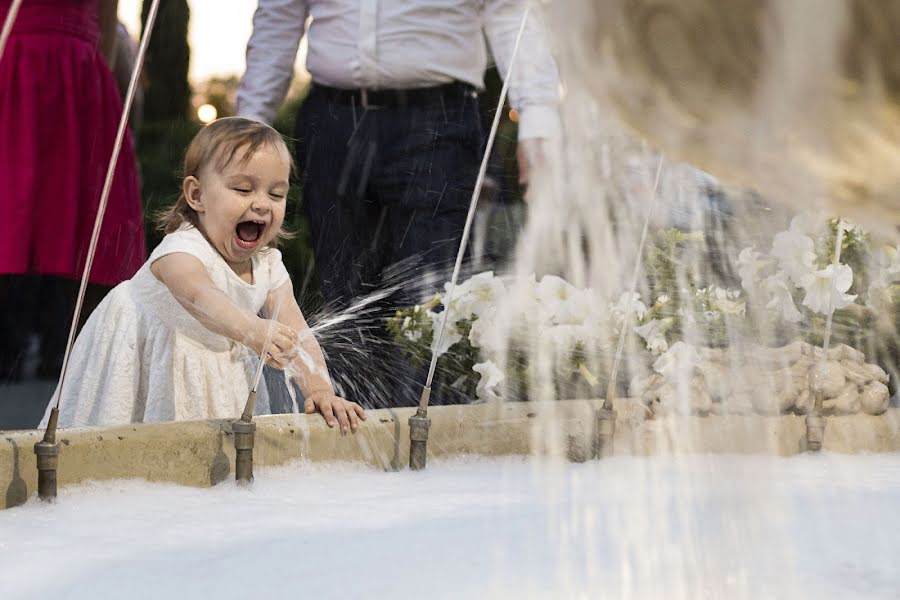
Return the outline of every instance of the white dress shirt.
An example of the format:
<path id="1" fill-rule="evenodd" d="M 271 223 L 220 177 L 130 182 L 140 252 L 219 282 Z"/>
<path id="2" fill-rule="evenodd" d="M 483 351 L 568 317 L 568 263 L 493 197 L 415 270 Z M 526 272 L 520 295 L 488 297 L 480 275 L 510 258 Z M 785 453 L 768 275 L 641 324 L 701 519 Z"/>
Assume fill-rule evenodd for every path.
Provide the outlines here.
<path id="1" fill-rule="evenodd" d="M 527 0 L 259 0 L 247 49 L 247 67 L 237 95 L 237 114 L 271 123 L 283 101 L 291 79 L 296 55 L 309 16 L 307 69 L 316 83 L 344 89 L 404 89 L 433 86 L 458 80 L 482 89 L 487 59 L 486 37 L 502 77 L 506 74 Z M 509 91 L 510 104 L 519 112 L 519 139 L 555 137 L 559 132 L 559 88 L 557 68 L 544 38 L 539 11 L 531 10 L 520 46 Z"/>

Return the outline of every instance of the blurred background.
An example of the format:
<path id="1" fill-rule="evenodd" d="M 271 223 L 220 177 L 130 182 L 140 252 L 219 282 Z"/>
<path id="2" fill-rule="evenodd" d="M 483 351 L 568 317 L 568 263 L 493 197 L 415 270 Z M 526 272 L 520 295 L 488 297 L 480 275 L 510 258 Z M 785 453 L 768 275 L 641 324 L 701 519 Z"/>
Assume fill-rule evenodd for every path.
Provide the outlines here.
<path id="1" fill-rule="evenodd" d="M 176 200 L 180 187 L 183 154 L 190 140 L 205 123 L 234 114 L 237 88 L 245 68 L 245 51 L 252 29 L 256 0 L 229 0 L 226 7 L 218 0 L 162 0 L 140 78 L 140 86 L 129 118 L 138 164 L 148 255 L 162 239 L 153 219 L 159 211 Z M 32 341 L 0 356 L 0 430 L 34 427 L 56 385 L 60 365 L 45 366 L 39 356 L 38 328 L 49 328 L 64 338 L 69 328 L 71 308 L 64 302 L 47 304 L 49 295 L 26 279 L 7 291 L 4 329 L 15 329 L 15 335 Z M 498 268 L 510 256 L 525 215 L 516 162 L 517 114 L 506 105 L 503 112 L 480 205 L 472 242 L 479 269 Z M 283 245 L 282 252 L 305 315 L 314 315 L 322 305 L 299 183 L 293 182 L 285 223 L 298 234 Z M 118 9 L 119 27 L 115 74 L 121 94 L 126 92 L 150 3 L 142 0 L 120 0 Z M 304 101 L 311 79 L 305 68 L 306 39 L 298 51 L 293 82 L 273 127 L 291 139 L 298 105 Z M 486 90 L 481 96 L 485 132 L 489 129 L 503 84 L 494 68 L 485 73 Z M 93 157 L 105 172 L 108 156 Z"/>

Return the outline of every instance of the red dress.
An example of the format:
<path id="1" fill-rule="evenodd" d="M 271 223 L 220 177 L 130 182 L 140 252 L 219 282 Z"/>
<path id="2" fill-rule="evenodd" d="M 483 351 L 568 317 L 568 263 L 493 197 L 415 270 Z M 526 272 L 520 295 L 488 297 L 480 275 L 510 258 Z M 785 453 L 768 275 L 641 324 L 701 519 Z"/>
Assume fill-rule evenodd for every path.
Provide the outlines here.
<path id="1" fill-rule="evenodd" d="M 123 105 L 114 78 L 100 51 L 97 0 L 27 0 L 23 2 L 0 61 L 0 274 L 39 274 L 81 278 L 106 173 Z M 142 212 L 134 152 L 130 135 L 126 135 L 120 152 L 90 277 L 92 283 L 114 285 L 132 276 L 144 262 L 145 252 Z M 12 0 L 0 0 L 0 15 L 5 18 Z"/>

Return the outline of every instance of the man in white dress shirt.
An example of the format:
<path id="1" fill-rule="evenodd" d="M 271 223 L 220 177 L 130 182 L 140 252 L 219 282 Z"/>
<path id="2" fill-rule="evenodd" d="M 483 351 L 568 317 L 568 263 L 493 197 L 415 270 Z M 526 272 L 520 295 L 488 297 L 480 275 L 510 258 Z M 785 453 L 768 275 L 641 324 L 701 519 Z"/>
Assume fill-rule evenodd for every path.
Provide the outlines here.
<path id="1" fill-rule="evenodd" d="M 299 44 L 305 32 L 308 37 L 307 67 L 314 83 L 297 116 L 296 151 L 305 207 L 310 220 L 312 242 L 325 301 L 338 308 L 380 287 L 386 267 L 399 263 L 425 268 L 453 265 L 483 150 L 483 136 L 477 93 L 482 87 L 488 56 L 485 38 L 502 76 L 507 71 L 526 0 L 259 0 L 247 53 L 247 67 L 238 94 L 238 114 L 271 123 L 288 89 Z M 557 69 L 542 34 L 536 10 L 531 12 L 519 50 L 509 92 L 510 104 L 519 112 L 520 170 L 527 174 L 527 149 L 559 134 Z"/>

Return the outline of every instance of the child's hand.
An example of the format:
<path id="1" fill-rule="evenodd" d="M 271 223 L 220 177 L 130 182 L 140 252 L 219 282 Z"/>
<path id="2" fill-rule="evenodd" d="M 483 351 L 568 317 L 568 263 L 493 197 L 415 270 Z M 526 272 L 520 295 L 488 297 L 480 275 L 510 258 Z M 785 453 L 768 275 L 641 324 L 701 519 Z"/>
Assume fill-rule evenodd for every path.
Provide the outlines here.
<path id="1" fill-rule="evenodd" d="M 311 414 L 317 411 L 321 413 L 329 427 L 334 427 L 335 420 L 340 423 L 341 433 L 346 434 L 348 429 L 354 433 L 358 430 L 360 422 L 367 419 L 364 409 L 359 404 L 345 400 L 328 391 L 313 393 L 305 399 L 305 413 Z"/>
<path id="2" fill-rule="evenodd" d="M 262 356 L 263 352 L 267 352 L 266 361 L 271 367 L 282 370 L 290 364 L 298 355 L 297 340 L 297 334 L 289 327 L 277 321 L 263 319 L 259 319 L 247 343 L 254 351 L 258 355 Z M 271 340 L 266 348 L 266 342 L 271 334 Z"/>

